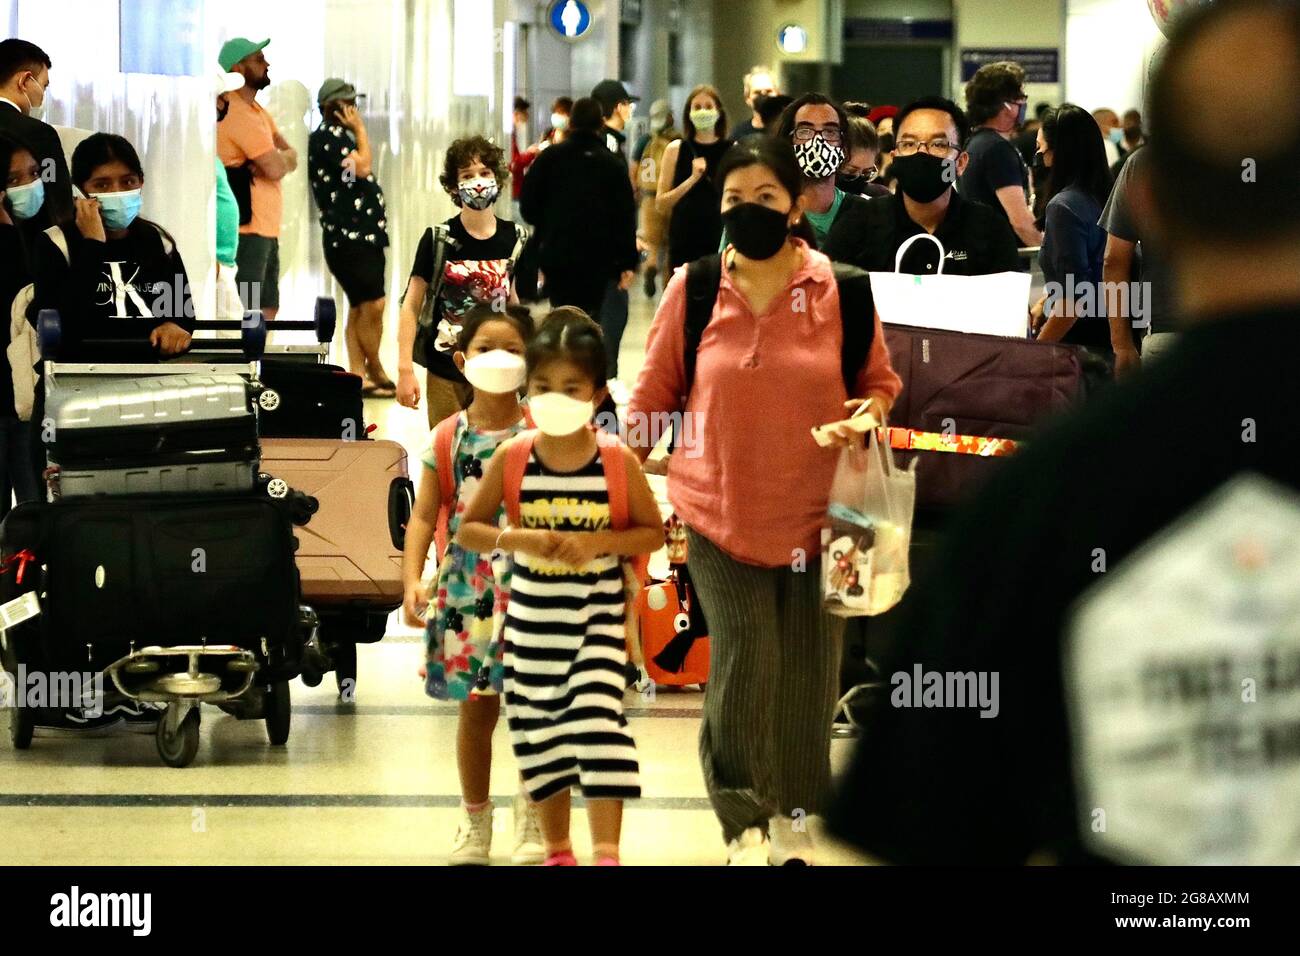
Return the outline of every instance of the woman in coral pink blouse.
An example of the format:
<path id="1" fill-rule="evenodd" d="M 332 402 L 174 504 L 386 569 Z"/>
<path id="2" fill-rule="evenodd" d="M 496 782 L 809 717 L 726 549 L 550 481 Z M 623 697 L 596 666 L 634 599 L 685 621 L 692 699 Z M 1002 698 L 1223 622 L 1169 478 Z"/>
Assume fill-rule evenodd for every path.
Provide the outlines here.
<path id="1" fill-rule="evenodd" d="M 812 854 L 803 818 L 819 810 L 830 785 L 829 739 L 838 683 L 843 621 L 821 611 L 819 537 L 839 450 L 820 447 L 811 436 L 812 427 L 848 417 L 845 410 L 872 396 L 878 416 L 887 413 L 902 385 L 890 364 L 878 315 L 862 315 L 871 340 L 850 394 L 841 365 L 844 324 L 831 262 L 804 241 L 802 177 L 789 142 L 754 138 L 732 148 L 719 166 L 723 218 L 730 243 L 722 255 L 721 278 L 711 318 L 701 334 L 689 387 L 685 351 L 686 269 L 677 270 L 666 289 L 648 337 L 646 358 L 629 407 L 629 439 L 644 460 L 654 440 L 636 425 L 682 412 L 678 446 L 667 468 L 669 498 L 688 531 L 688 568 L 709 624 L 711 665 L 699 746 L 704 777 L 733 864 L 810 863 Z M 835 437 L 839 445 L 863 438 L 847 429 Z"/>

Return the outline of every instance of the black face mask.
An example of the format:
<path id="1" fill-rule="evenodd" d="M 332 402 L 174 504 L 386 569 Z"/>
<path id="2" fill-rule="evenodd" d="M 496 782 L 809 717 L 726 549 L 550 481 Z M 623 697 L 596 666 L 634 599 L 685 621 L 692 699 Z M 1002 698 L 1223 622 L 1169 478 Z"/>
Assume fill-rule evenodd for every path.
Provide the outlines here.
<path id="1" fill-rule="evenodd" d="M 853 178 L 849 178 L 842 176 L 837 176 L 837 187 L 845 193 L 859 196 L 864 195 L 868 181 L 865 177 L 861 176 Z"/>
<path id="2" fill-rule="evenodd" d="M 754 202 L 746 202 L 734 206 L 723 213 L 721 217 L 729 239 L 739 253 L 750 259 L 759 260 L 769 259 L 781 249 L 789 235 L 788 212 L 780 212 Z"/>
<path id="3" fill-rule="evenodd" d="M 953 185 L 944 177 L 948 167 L 945 161 L 922 151 L 908 156 L 900 156 L 895 158 L 890 168 L 892 173 L 896 176 L 899 187 L 905 195 L 920 203 L 928 203 L 938 198 Z"/>
<path id="4" fill-rule="evenodd" d="M 1035 152 L 1032 163 L 1032 168 L 1036 171 L 1041 171 L 1047 168 L 1045 163 L 1044 154 L 1040 152 Z"/>

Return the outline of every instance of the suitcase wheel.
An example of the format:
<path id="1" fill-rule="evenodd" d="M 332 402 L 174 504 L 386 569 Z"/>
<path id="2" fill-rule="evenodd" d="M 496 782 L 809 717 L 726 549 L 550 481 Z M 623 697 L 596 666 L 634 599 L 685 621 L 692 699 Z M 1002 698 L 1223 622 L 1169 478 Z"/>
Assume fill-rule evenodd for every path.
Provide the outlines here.
<path id="1" fill-rule="evenodd" d="M 11 741 L 15 750 L 25 750 L 30 748 L 34 730 L 35 720 L 31 708 L 20 706 L 16 704 L 10 707 L 10 720 L 9 725 Z"/>
<path id="2" fill-rule="evenodd" d="M 268 739 L 273 746 L 285 745 L 289 736 L 291 716 L 291 708 L 290 689 L 288 681 L 277 681 L 266 687 L 264 710 Z"/>
<path id="3" fill-rule="evenodd" d="M 269 412 L 274 411 L 280 407 L 281 401 L 279 393 L 273 389 L 265 389 L 258 397 L 258 405 L 261 410 Z"/>
<path id="4" fill-rule="evenodd" d="M 266 489 L 267 494 L 272 498 L 277 499 L 285 499 L 288 495 L 290 488 L 287 482 L 279 478 L 272 478 L 268 483 Z"/>
<path id="5" fill-rule="evenodd" d="M 199 742 L 199 706 L 195 704 L 191 705 L 188 711 L 177 725 L 174 720 L 173 709 L 181 705 L 174 703 L 168 705 L 167 712 L 159 719 L 155 736 L 158 753 L 163 762 L 169 766 L 180 768 L 188 766 L 193 760 L 197 753 Z"/>

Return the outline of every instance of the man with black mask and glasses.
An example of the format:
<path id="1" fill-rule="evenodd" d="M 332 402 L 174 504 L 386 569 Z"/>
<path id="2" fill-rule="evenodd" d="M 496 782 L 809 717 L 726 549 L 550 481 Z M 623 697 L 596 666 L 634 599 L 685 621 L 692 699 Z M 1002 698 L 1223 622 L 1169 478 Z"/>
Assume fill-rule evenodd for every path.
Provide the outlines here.
<path id="1" fill-rule="evenodd" d="M 969 161 L 963 149 L 967 130 L 965 115 L 952 101 L 939 97 L 926 97 L 908 104 L 895 116 L 896 146 L 892 168 L 898 180 L 898 192 L 853 205 L 836 220 L 822 249 L 829 257 L 871 271 L 894 271 L 896 251 L 909 237 L 926 232 L 935 236 L 945 247 L 944 274 L 976 275 L 1017 270 L 1017 240 L 1005 218 L 988 206 L 960 196 L 954 186 Z M 934 274 L 938 268 L 938 251 L 932 243 L 915 243 L 905 255 L 900 270 L 913 274 Z"/>

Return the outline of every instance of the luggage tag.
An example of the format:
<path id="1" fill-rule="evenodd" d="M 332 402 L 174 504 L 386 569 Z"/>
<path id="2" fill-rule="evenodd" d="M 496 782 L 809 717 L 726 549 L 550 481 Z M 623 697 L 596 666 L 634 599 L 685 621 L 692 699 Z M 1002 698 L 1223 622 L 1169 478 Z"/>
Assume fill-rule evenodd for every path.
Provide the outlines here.
<path id="1" fill-rule="evenodd" d="M 36 592 L 28 591 L 18 597 L 0 606 L 0 637 L 4 637 L 3 632 L 40 614 L 41 610 Z"/>
<path id="2" fill-rule="evenodd" d="M 868 398 L 859 406 L 849 418 L 839 421 L 816 426 L 811 429 L 812 436 L 820 447 L 831 447 L 834 440 L 832 433 L 833 429 L 843 425 L 861 434 L 881 426 L 875 416 L 866 410 L 874 399 Z"/>

